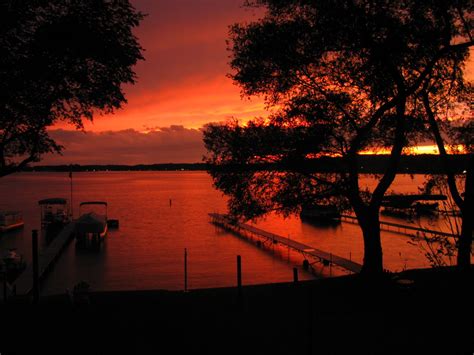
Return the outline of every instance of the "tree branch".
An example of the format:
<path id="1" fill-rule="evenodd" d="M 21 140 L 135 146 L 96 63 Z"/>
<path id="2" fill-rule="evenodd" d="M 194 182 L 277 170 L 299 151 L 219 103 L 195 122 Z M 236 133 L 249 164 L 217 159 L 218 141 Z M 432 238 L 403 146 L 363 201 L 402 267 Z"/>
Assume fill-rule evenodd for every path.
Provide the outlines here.
<path id="1" fill-rule="evenodd" d="M 384 195 L 396 176 L 397 170 L 401 155 L 404 146 L 406 129 L 405 114 L 405 105 L 406 99 L 397 105 L 397 119 L 395 137 L 387 168 L 383 176 L 374 191 L 369 205 L 374 208 L 379 208 Z"/>
<path id="2" fill-rule="evenodd" d="M 472 38 L 471 30 L 469 27 L 469 25 L 464 17 L 460 8 L 458 7 L 460 6 L 456 6 L 456 10 L 457 10 L 462 23 L 463 23 L 464 28 L 466 31 L 467 36 L 469 37 L 470 41 L 473 41 L 473 36 Z"/>
<path id="3" fill-rule="evenodd" d="M 441 134 L 433 112 L 431 108 L 429 99 L 429 95 L 427 90 L 423 90 L 422 94 L 422 98 L 425 110 L 426 111 L 431 130 L 432 130 L 438 148 L 442 163 L 444 167 L 447 178 L 449 189 L 454 201 L 458 207 L 462 210 L 464 202 L 459 193 L 458 189 L 456 185 L 455 178 L 450 165 L 447 160 L 447 154 Z"/>

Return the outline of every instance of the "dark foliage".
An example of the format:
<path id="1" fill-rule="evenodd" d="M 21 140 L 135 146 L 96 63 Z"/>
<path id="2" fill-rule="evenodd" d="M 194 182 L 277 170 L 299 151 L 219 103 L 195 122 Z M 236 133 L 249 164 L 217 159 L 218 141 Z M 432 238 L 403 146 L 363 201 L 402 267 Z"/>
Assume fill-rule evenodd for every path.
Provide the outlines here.
<path id="1" fill-rule="evenodd" d="M 371 1 L 365 0 L 349 1 L 258 0 L 246 2 L 250 6 L 264 7 L 265 16 L 257 22 L 233 25 L 230 30 L 231 76 L 241 87 L 244 95 L 264 95 L 268 105 L 277 107 L 278 111 L 266 120 L 255 120 L 243 126 L 233 122 L 223 125 L 209 125 L 205 132 L 205 141 L 209 154 L 207 159 L 216 186 L 230 196 L 230 212 L 237 216 L 251 218 L 273 211 L 285 214 L 295 212 L 308 200 L 322 199 L 344 207 L 349 204 L 356 213 L 364 235 L 365 249 L 364 266 L 366 270 L 382 272 L 382 256 L 378 215 L 382 199 L 396 175 L 403 150 L 412 146 L 431 135 L 420 95 L 427 82 L 437 82 L 436 77 L 453 72 L 457 88 L 464 87 L 463 66 L 473 42 L 471 36 L 472 4 L 467 1 Z M 374 190 L 369 192 L 359 187 L 359 152 L 381 149 L 390 150 L 390 157 Z M 319 156 L 341 156 L 346 170 L 336 174 L 310 174 L 305 168 L 310 160 Z M 265 171 L 251 172 L 244 166 L 261 162 L 292 163 L 288 171 Z M 229 172 L 222 168 L 225 164 L 241 165 L 243 170 Z M 459 92 L 445 92 L 452 102 Z"/>
<path id="2" fill-rule="evenodd" d="M 38 161 L 43 153 L 60 152 L 62 148 L 49 137 L 46 128 L 61 119 L 81 128 L 83 119 L 91 119 L 97 112 L 112 112 L 126 102 L 122 87 L 126 83 L 134 84 L 136 77 L 131 67 L 142 58 L 142 49 L 132 31 L 144 16 L 135 10 L 128 1 L 87 0 L 83 1 L 41 0 L 28 1 L 0 0 L 0 177 L 13 172 L 30 162 Z"/>

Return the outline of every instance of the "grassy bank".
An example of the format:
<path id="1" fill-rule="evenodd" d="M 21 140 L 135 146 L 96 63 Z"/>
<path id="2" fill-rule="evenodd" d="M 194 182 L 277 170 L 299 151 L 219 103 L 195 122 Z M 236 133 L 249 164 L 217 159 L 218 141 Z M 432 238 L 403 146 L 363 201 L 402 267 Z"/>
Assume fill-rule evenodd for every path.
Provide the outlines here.
<path id="1" fill-rule="evenodd" d="M 67 294 L 43 298 L 40 305 L 10 304 L 2 306 L 1 354 L 26 353 L 100 354 L 105 353 L 148 354 L 303 354 L 358 353 L 403 354 L 412 352 L 453 354 L 472 351 L 472 301 L 470 288 L 474 274 L 460 276 L 452 269 L 415 270 L 392 276 L 374 286 L 358 276 L 352 276 L 288 284 L 275 284 L 243 287 L 241 294 L 234 288 L 195 290 L 187 293 L 162 291 L 91 292 L 88 297 L 89 304 L 72 304 Z"/>

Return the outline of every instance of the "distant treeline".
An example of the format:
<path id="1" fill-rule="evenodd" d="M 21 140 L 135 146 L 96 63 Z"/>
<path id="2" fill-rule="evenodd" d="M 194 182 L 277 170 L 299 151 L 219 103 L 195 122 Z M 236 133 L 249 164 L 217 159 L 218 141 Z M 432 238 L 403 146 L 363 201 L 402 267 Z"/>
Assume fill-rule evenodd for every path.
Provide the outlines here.
<path id="1" fill-rule="evenodd" d="M 204 163 L 166 163 L 168 164 L 134 165 L 80 165 L 76 164 L 70 165 L 42 166 L 27 167 L 23 171 L 54 172 L 59 172 L 104 171 L 194 171 L 207 170 L 207 165 Z M 230 170 L 239 170 L 243 169 L 256 170 L 285 170 L 319 172 L 338 172 L 346 170 L 346 166 L 344 162 L 341 158 L 336 158 L 324 157 L 322 158 L 309 160 L 300 163 L 296 162 L 291 162 L 276 164 L 261 164 L 250 166 L 235 165 L 227 168 Z M 440 157 L 436 155 L 411 155 L 409 156 L 402 156 L 398 171 L 401 173 L 414 174 L 441 174 L 444 170 Z M 359 168 L 361 173 L 367 173 L 372 174 L 383 173 L 389 159 L 389 155 L 359 155 Z M 448 160 L 449 164 L 454 172 L 461 173 L 468 168 L 468 155 L 449 155 Z"/>
<path id="2" fill-rule="evenodd" d="M 113 164 L 107 165 L 81 165 L 77 164 L 67 165 L 35 166 L 25 168 L 24 171 L 51 172 L 71 172 L 106 171 L 176 171 L 187 170 L 189 171 L 206 170 L 206 164 L 202 163 L 167 163 L 165 164 L 153 164 L 145 165 L 147 164 L 133 165 L 117 165 Z"/>

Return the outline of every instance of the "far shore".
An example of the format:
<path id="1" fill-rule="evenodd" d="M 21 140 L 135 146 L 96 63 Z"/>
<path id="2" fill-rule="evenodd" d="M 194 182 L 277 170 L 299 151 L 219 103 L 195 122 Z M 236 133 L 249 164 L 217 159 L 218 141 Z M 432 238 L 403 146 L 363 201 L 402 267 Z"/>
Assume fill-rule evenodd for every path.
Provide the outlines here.
<path id="1" fill-rule="evenodd" d="M 209 169 L 208 164 L 196 162 L 194 163 L 169 163 L 128 165 L 118 164 L 93 164 L 81 165 L 77 164 L 65 165 L 39 165 L 26 167 L 22 171 L 37 172 L 71 172 L 118 171 L 205 171 Z M 438 155 L 430 154 L 425 154 L 421 155 L 412 155 L 402 156 L 398 170 L 399 174 L 442 174 L 444 171 L 444 167 Z M 340 158 L 334 158 L 325 157 L 317 159 L 312 159 L 307 161 L 304 166 L 281 166 L 269 164 L 264 164 L 249 166 L 238 166 L 228 168 L 230 169 L 259 169 L 263 170 L 280 169 L 292 169 L 296 171 L 300 169 L 310 170 L 314 172 L 337 172 L 344 171 L 344 161 Z M 359 172 L 369 174 L 384 173 L 389 156 L 387 155 L 359 155 Z M 461 173 L 467 169 L 468 163 L 468 155 L 458 154 L 460 155 L 449 155 L 449 160 L 452 170 L 457 173 Z"/>

